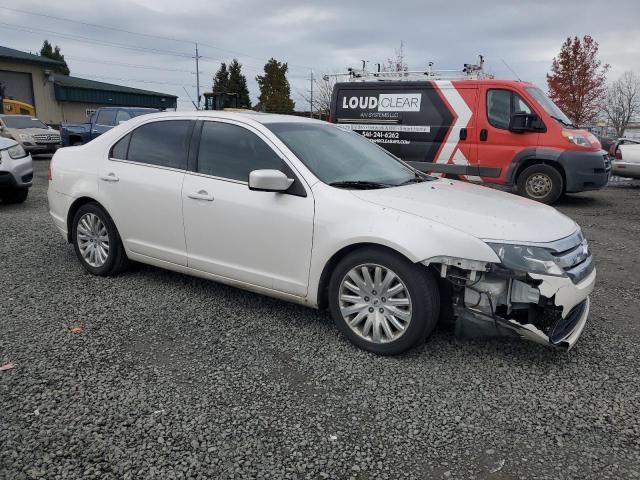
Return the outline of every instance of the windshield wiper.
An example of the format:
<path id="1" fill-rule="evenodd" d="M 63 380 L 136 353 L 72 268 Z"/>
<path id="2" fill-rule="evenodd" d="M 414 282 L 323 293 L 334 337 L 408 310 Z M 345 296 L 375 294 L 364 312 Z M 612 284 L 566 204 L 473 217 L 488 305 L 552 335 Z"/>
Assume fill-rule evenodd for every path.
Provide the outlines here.
<path id="1" fill-rule="evenodd" d="M 437 178 L 431 176 L 419 173 L 415 173 L 415 174 L 414 178 L 409 179 L 399 184 L 398 186 L 401 186 L 414 183 L 422 183 L 422 182 L 435 180 Z"/>
<path id="2" fill-rule="evenodd" d="M 366 189 L 375 189 L 392 187 L 393 185 L 383 183 L 368 181 L 354 181 L 338 181 L 329 183 L 329 185 L 338 188 L 343 188 Z"/>
<path id="3" fill-rule="evenodd" d="M 552 119 L 556 120 L 557 121 L 562 125 L 572 128 L 576 128 L 578 127 L 569 122 L 567 122 L 560 118 L 553 115 L 550 115 Z"/>

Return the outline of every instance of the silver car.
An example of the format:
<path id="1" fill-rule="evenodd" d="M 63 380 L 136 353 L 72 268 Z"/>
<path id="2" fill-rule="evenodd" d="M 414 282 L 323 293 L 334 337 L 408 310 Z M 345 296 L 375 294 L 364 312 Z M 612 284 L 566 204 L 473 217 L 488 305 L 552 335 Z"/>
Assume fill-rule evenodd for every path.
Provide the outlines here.
<path id="1" fill-rule="evenodd" d="M 31 154 L 43 154 L 54 153 L 60 146 L 60 135 L 59 131 L 52 129 L 36 118 L 26 115 L 0 115 L 0 136 L 8 138 L 11 138 L 21 144 L 24 149 Z"/>
<path id="2" fill-rule="evenodd" d="M 29 189 L 32 185 L 33 177 L 33 170 L 32 159 L 29 153 L 27 153 L 21 145 L 14 140 L 0 137 L 0 199 L 5 203 L 23 203 L 27 198 Z"/>

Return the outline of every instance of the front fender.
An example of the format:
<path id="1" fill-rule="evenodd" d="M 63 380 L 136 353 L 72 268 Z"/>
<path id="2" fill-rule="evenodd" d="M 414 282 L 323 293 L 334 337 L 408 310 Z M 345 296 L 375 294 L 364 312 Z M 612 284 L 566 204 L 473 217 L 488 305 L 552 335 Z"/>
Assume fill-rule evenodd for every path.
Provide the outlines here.
<path id="1" fill-rule="evenodd" d="M 337 190 L 322 184 L 313 187 L 316 200 L 313 247 L 310 272 L 308 302 L 316 306 L 318 299 L 318 289 L 323 271 L 335 254 L 347 247 L 359 244 L 372 244 L 379 245 L 392 249 L 415 263 L 437 256 L 446 256 L 486 262 L 499 263 L 499 259 L 490 247 L 483 241 L 473 236 L 442 224 L 411 214 L 373 204 L 360 199 L 347 190 Z"/>

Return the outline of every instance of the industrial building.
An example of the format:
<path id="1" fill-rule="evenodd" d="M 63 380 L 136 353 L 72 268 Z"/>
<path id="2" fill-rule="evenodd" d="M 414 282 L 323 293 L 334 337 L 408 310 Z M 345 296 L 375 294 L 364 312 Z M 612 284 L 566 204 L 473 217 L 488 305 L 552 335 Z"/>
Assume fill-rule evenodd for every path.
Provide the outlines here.
<path id="1" fill-rule="evenodd" d="M 25 102 L 35 107 L 37 117 L 48 125 L 59 125 L 62 121 L 82 122 L 100 106 L 124 106 L 166 109 L 176 109 L 177 97 L 172 95 L 64 75 L 58 73 L 53 70 L 60 62 L 44 57 L 0 46 L 0 82 L 5 86 L 4 97 Z"/>

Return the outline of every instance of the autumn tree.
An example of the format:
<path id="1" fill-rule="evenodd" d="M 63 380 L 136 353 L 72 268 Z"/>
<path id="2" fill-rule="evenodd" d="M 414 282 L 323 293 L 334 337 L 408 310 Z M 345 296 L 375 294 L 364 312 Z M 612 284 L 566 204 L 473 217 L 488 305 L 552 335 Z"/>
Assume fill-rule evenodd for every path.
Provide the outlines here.
<path id="1" fill-rule="evenodd" d="M 606 89 L 606 74 L 609 68 L 608 64 L 603 65 L 598 56 L 598 43 L 586 34 L 581 40 L 577 37 L 566 39 L 561 48 L 559 55 L 552 60 L 551 74 L 547 74 L 547 80 L 550 97 L 572 120 L 577 125 L 585 125 L 597 118 Z"/>
<path id="2" fill-rule="evenodd" d="M 614 82 L 608 87 L 605 100 L 603 104 L 603 110 L 606 116 L 615 130 L 618 138 L 623 136 L 628 124 L 636 115 L 640 114 L 640 77 L 630 71 L 626 71 L 618 80 Z"/>
<path id="3" fill-rule="evenodd" d="M 62 62 L 62 65 L 52 67 L 53 70 L 64 75 L 70 75 L 70 70 L 61 51 L 59 46 L 53 47 L 51 43 L 45 40 L 42 46 L 40 51 L 40 55 L 47 58 L 61 62 Z"/>
<path id="4" fill-rule="evenodd" d="M 295 104 L 291 98 L 290 85 L 286 77 L 288 69 L 287 63 L 282 63 L 272 58 L 264 65 L 264 75 L 257 75 L 256 80 L 260 89 L 259 101 L 256 106 L 256 110 L 274 113 L 290 113 L 293 111 Z"/>
<path id="5" fill-rule="evenodd" d="M 246 77 L 243 75 L 241 70 L 242 66 L 237 59 L 234 59 L 228 67 L 228 93 L 238 94 L 239 106 L 243 108 L 251 108 L 251 102 L 247 85 Z"/>

